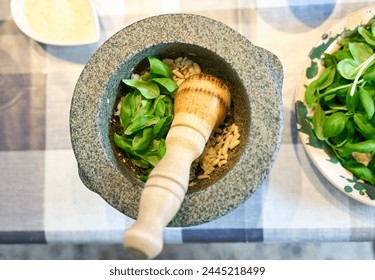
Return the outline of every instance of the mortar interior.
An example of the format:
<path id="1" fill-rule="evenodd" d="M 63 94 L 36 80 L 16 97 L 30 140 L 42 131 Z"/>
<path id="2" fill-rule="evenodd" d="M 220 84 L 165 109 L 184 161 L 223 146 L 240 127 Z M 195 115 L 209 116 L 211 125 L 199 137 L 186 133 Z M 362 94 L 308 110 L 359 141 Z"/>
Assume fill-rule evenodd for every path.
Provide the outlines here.
<path id="1" fill-rule="evenodd" d="M 114 163 L 124 176 L 133 183 L 140 185 L 145 185 L 142 181 L 138 179 L 140 175 L 145 174 L 143 170 L 133 165 L 130 161 L 113 142 L 113 133 L 122 131 L 118 121 L 114 121 L 113 114 L 123 93 L 123 86 L 120 79 L 128 78 L 134 73 L 139 73 L 148 67 L 147 56 L 155 56 L 160 59 L 167 58 L 187 57 L 198 63 L 201 67 L 203 72 L 210 74 L 219 78 L 229 87 L 231 94 L 232 102 L 230 112 L 225 121 L 230 124 L 234 122 L 238 126 L 241 135 L 240 139 L 248 139 L 250 114 L 249 97 L 238 75 L 233 69 L 230 64 L 211 50 L 204 47 L 178 42 L 172 43 L 161 43 L 142 50 L 136 53 L 123 62 L 110 78 L 110 84 L 118 85 L 111 87 L 112 95 L 116 96 L 112 100 L 112 113 L 110 121 L 106 124 L 104 123 L 100 124 L 110 126 L 104 129 L 108 131 L 108 138 L 103 141 L 108 141 L 111 148 L 108 157 L 114 159 Z M 246 141 L 242 141 L 239 145 L 229 152 L 228 163 L 215 170 L 211 175 L 209 179 L 201 180 L 195 180 L 195 185 L 189 187 L 188 193 L 202 190 L 210 186 L 225 176 L 233 167 L 243 152 L 245 147 Z"/>

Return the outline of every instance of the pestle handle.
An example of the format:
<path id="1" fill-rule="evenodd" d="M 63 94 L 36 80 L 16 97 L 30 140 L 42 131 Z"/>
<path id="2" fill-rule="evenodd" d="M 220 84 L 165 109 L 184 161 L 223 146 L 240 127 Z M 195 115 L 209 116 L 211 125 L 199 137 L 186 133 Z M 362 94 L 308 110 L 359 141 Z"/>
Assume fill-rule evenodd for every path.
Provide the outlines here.
<path id="1" fill-rule="evenodd" d="M 124 241 L 126 249 L 138 258 L 147 259 L 153 258 L 161 252 L 163 245 L 163 232 L 164 228 L 172 219 L 178 211 L 186 193 L 189 179 L 191 163 L 202 153 L 206 142 L 203 136 L 193 128 L 181 126 L 174 126 L 169 132 L 166 141 L 166 153 L 159 163 L 155 166 L 148 179 L 142 192 L 137 220 L 128 230 L 125 235 Z"/>
<path id="2" fill-rule="evenodd" d="M 137 220 L 127 231 L 124 238 L 124 246 L 137 257 L 149 259 L 159 254 L 163 246 L 163 230 L 178 212 L 188 187 L 190 168 L 193 161 L 200 156 L 213 129 L 223 121 L 228 112 L 230 105 L 230 92 L 226 85 L 219 79 L 210 75 L 201 73 L 188 77 L 180 86 L 176 94 L 174 106 L 175 116 L 170 129 L 166 138 L 166 153 L 150 174 L 143 191 L 141 197 Z"/>

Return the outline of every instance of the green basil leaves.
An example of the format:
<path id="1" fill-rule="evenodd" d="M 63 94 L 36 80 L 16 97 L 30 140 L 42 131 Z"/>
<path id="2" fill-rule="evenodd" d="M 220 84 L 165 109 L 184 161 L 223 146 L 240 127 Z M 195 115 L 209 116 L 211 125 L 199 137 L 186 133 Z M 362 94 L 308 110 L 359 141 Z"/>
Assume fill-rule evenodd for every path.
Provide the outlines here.
<path id="1" fill-rule="evenodd" d="M 126 155 L 134 165 L 145 169 L 149 172 L 160 160 L 164 155 L 166 151 L 165 138 L 170 128 L 173 118 L 173 99 L 178 87 L 176 83 L 172 80 L 172 72 L 168 65 L 155 57 L 147 57 L 150 65 L 149 75 L 142 75 L 139 80 L 131 79 L 123 79 L 122 81 L 128 88 L 121 100 L 121 106 L 119 118 L 123 129 L 121 133 L 114 133 L 114 142 Z M 140 180 L 147 180 L 147 176 L 141 175 Z M 144 80 L 141 77 L 148 77 Z"/>
<path id="2" fill-rule="evenodd" d="M 343 77 L 349 80 L 354 80 L 361 68 L 367 60 L 373 55 L 373 51 L 371 47 L 364 43 L 349 43 L 348 48 L 352 58 L 346 58 L 338 62 L 337 68 L 341 75 Z"/>
<path id="3" fill-rule="evenodd" d="M 322 61 L 326 68 L 318 78 L 306 87 L 305 100 L 308 107 L 313 109 L 312 124 L 315 134 L 319 140 L 324 141 L 343 166 L 359 178 L 373 185 L 375 184 L 375 76 L 375 21 L 365 26 L 361 26 L 354 32 L 340 40 L 340 49 L 330 54 L 324 54 Z M 356 160 L 353 153 L 362 153 L 369 156 L 369 163 L 365 164 Z"/>
<path id="4" fill-rule="evenodd" d="M 164 78 L 169 78 L 171 79 L 173 75 L 172 72 L 172 71 L 169 66 L 162 61 L 156 58 L 157 57 L 149 56 L 148 59 L 150 66 L 150 72 L 151 78 L 161 77 Z"/>
<path id="5" fill-rule="evenodd" d="M 160 92 L 159 87 L 154 83 L 147 81 L 138 80 L 128 79 L 123 79 L 122 81 L 127 85 L 137 90 L 147 99 L 153 99 L 159 96 Z"/>

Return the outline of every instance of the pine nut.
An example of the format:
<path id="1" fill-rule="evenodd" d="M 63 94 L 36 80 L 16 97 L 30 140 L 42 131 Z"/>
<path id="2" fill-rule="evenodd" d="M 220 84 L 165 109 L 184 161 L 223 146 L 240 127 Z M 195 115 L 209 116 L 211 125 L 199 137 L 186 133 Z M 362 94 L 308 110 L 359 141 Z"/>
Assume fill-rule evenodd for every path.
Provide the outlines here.
<path id="1" fill-rule="evenodd" d="M 202 73 L 201 72 L 201 67 L 199 66 L 200 65 L 194 62 L 193 65 L 195 73 L 196 74 Z"/>
<path id="2" fill-rule="evenodd" d="M 187 60 L 185 63 L 184 68 L 188 68 L 192 66 L 193 65 L 193 61 L 191 60 Z"/>
<path id="3" fill-rule="evenodd" d="M 231 142 L 233 142 L 239 139 L 240 135 L 241 134 L 236 133 L 238 134 L 233 134 L 235 135 L 231 138 Z"/>
<path id="4" fill-rule="evenodd" d="M 190 68 L 189 66 L 189 71 L 188 69 L 189 73 L 194 74 L 196 74 L 195 71 L 194 67 L 192 65 Z"/>
<path id="5" fill-rule="evenodd" d="M 176 64 L 181 62 L 183 59 L 183 57 L 179 57 L 174 60 L 174 61 Z"/>
<path id="6" fill-rule="evenodd" d="M 219 160 L 218 166 L 220 167 L 228 162 L 226 161 L 228 160 L 221 160 L 220 162 Z"/>
<path id="7" fill-rule="evenodd" d="M 173 72 L 173 74 L 177 76 L 179 78 L 184 79 L 185 78 L 183 74 L 179 71 L 175 69 L 171 71 Z"/>
<path id="8" fill-rule="evenodd" d="M 236 141 L 231 142 L 228 147 L 230 150 L 231 150 L 237 146 L 238 144 L 239 146 L 240 141 L 238 140 L 234 140 Z"/>
<path id="9" fill-rule="evenodd" d="M 225 140 L 225 141 L 230 143 L 232 138 L 233 138 L 233 134 L 229 134 L 229 135 Z"/>
<path id="10" fill-rule="evenodd" d="M 224 156 L 228 154 L 228 152 L 229 142 L 225 142 L 225 143 L 222 149 L 222 153 Z"/>
<path id="11" fill-rule="evenodd" d="M 213 166 L 215 166 L 219 163 L 220 159 L 216 158 L 218 159 L 213 160 L 211 164 Z"/>

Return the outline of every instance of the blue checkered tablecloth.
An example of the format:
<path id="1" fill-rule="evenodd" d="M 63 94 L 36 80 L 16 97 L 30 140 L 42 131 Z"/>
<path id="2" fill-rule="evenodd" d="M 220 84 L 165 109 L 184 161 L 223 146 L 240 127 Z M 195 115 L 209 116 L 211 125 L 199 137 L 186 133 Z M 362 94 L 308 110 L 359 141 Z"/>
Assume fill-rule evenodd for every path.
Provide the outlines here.
<path id="1" fill-rule="evenodd" d="M 277 55 L 283 63 L 284 73 L 283 97 L 285 116 L 283 141 L 276 161 L 269 177 L 251 198 L 228 215 L 202 225 L 184 228 L 166 228 L 165 233 L 165 243 L 202 242 L 270 242 L 375 241 L 375 208 L 361 204 L 340 192 L 321 175 L 309 159 L 297 135 L 294 112 L 295 87 L 310 49 L 319 39 L 323 33 L 347 15 L 359 9 L 375 3 L 375 1 L 347 0 L 279 0 L 224 0 L 220 1 L 208 0 L 167 0 L 145 1 L 117 0 L 93 1 L 100 17 L 101 38 L 99 43 L 85 46 L 61 47 L 40 44 L 24 35 L 16 26 L 11 16 L 9 0 L 0 0 L 0 243 L 121 243 L 124 232 L 134 221 L 114 209 L 96 194 L 88 190 L 79 179 L 69 135 L 69 111 L 74 86 L 84 65 L 100 45 L 115 32 L 136 21 L 157 14 L 182 12 L 204 15 L 223 22 L 240 32 L 255 44 L 267 49 Z"/>

